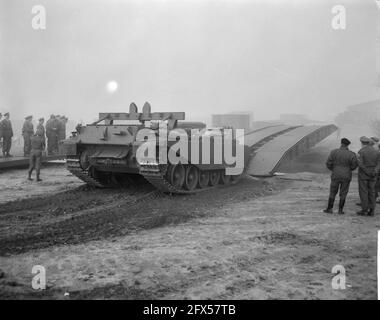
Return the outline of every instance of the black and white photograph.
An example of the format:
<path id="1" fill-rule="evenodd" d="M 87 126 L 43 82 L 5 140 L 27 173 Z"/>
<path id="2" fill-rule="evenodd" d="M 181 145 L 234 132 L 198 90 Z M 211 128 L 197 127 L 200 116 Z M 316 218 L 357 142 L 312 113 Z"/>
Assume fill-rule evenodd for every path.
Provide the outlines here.
<path id="1" fill-rule="evenodd" d="M 171 318 L 211 316 L 240 317 L 239 302 L 261 300 L 380 300 L 380 244 L 380 0 L 0 0 L 0 300 L 124 300 L 137 304 L 135 318 Z"/>

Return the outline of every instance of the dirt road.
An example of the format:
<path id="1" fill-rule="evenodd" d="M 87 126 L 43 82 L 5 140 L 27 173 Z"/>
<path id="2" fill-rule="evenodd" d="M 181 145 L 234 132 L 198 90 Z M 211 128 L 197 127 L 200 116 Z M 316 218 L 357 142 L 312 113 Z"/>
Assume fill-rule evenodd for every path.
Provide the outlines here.
<path id="1" fill-rule="evenodd" d="M 7 197 L 0 197 L 0 268 L 4 274 L 0 281 L 0 298 L 43 298 L 66 299 L 90 298 L 163 299 L 226 299 L 377 299 L 376 258 L 377 231 L 380 227 L 380 217 L 360 217 L 356 215 L 357 187 L 353 182 L 344 216 L 323 214 L 321 210 L 325 207 L 329 179 L 327 174 L 300 173 L 287 176 L 288 180 L 277 178 L 262 180 L 248 178 L 233 186 L 190 196 L 161 196 L 148 186 L 127 189 L 91 190 L 76 182 L 66 184 L 74 178 L 56 168 L 54 173 L 62 176 L 60 187 L 25 198 L 22 192 L 23 187 L 16 183 L 21 201 L 5 203 Z M 33 265 L 44 265 L 47 275 L 47 290 L 36 292 L 31 287 Z M 331 284 L 333 276 L 331 270 L 335 264 L 346 267 L 346 290 L 333 290 Z M 13 180 L 17 181 L 15 170 Z"/>

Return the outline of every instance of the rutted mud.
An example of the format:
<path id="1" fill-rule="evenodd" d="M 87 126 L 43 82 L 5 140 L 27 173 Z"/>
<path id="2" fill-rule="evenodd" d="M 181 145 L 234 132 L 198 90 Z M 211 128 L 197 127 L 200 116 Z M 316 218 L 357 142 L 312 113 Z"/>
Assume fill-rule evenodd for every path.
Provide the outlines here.
<path id="1" fill-rule="evenodd" d="M 234 186 L 224 187 L 195 196 L 177 196 L 171 197 L 158 192 L 148 182 L 126 188 L 106 189 L 97 189 L 89 188 L 84 185 L 65 192 L 4 203 L 0 209 L 0 255 L 6 255 L 25 252 L 35 249 L 58 245 L 69 245 L 124 235 L 140 229 L 147 229 L 162 226 L 167 224 L 183 222 L 190 218 L 202 216 L 206 213 L 198 212 L 195 204 L 191 210 L 185 205 L 186 209 L 180 210 L 185 202 L 203 202 L 216 192 L 221 193 L 221 197 L 214 198 L 214 201 L 207 201 L 204 209 L 222 205 L 220 199 L 225 199 L 226 196 L 236 201 L 248 196 L 243 193 L 237 197 L 230 194 Z M 262 194 L 266 192 L 267 188 L 272 189 L 267 182 L 253 183 L 249 178 L 241 182 L 250 196 L 256 192 Z M 253 190 L 249 191 L 254 186 Z"/>
<path id="2" fill-rule="evenodd" d="M 4 274 L 0 280 L 0 298 L 104 299 L 346 299 L 376 299 L 376 257 L 377 231 L 380 227 L 379 214 L 373 218 L 359 217 L 355 214 L 357 197 L 357 184 L 352 183 L 344 216 L 323 214 L 322 210 L 326 204 L 329 176 L 324 174 L 299 173 L 283 179 L 277 178 L 262 180 L 248 178 L 233 186 L 223 187 L 200 194 L 174 197 L 151 194 L 146 188 L 99 190 L 91 190 L 81 186 L 73 186 L 67 190 L 54 190 L 42 197 L 37 194 L 20 202 L 7 203 L 0 213 L 0 268 Z M 45 265 L 47 272 L 47 289 L 39 292 L 31 288 L 31 268 L 36 264 Z M 346 268 L 347 286 L 346 290 L 334 290 L 331 285 L 333 265 L 341 264 Z M 140 196 L 142 201 L 133 201 Z"/>

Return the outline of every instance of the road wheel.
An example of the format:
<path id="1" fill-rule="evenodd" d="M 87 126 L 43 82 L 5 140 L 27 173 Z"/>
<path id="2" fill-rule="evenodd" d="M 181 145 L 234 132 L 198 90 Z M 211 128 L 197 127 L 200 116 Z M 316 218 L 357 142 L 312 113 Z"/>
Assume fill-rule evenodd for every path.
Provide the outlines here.
<path id="1" fill-rule="evenodd" d="M 215 170 L 210 172 L 209 180 L 209 184 L 210 186 L 214 186 L 218 184 L 220 179 L 220 175 L 219 171 L 218 171 Z"/>
<path id="2" fill-rule="evenodd" d="M 207 187 L 209 183 L 209 179 L 210 175 L 208 171 L 203 171 L 199 170 L 199 179 L 198 184 L 200 188 L 205 188 Z"/>
<path id="3" fill-rule="evenodd" d="M 179 189 L 181 189 L 185 181 L 185 169 L 183 165 L 182 164 L 178 164 L 176 165 L 171 165 L 169 168 L 168 173 L 169 177 L 169 182 L 175 187 Z"/>
<path id="4" fill-rule="evenodd" d="M 187 190 L 191 191 L 195 189 L 197 185 L 198 181 L 199 174 L 198 170 L 195 166 L 191 165 L 186 166 L 185 182 L 184 186 Z"/>
<path id="5" fill-rule="evenodd" d="M 86 150 L 82 152 L 79 157 L 79 161 L 80 165 L 83 170 L 88 170 L 88 169 L 90 165 L 89 159 L 89 155 L 87 150 Z"/>

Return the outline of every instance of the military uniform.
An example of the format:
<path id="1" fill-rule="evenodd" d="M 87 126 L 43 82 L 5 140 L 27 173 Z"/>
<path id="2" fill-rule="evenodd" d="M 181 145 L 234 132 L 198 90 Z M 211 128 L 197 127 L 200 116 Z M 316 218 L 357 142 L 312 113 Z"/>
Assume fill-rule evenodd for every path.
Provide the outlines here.
<path id="1" fill-rule="evenodd" d="M 338 149 L 331 151 L 326 162 L 326 167 L 331 171 L 332 171 L 331 175 L 330 192 L 329 196 L 328 207 L 325 211 L 331 213 L 336 196 L 339 190 L 340 201 L 339 204 L 339 213 L 343 213 L 343 209 L 345 202 L 346 197 L 348 193 L 350 184 L 352 177 L 352 171 L 356 169 L 358 165 L 355 153 L 348 149 L 348 145 L 350 142 L 346 139 L 349 143 L 347 145 L 343 145 Z"/>
<path id="2" fill-rule="evenodd" d="M 0 149 L 2 149 L 2 126 L 1 123 L 2 115 L 0 112 Z M 0 156 L 1 158 L 1 154 Z"/>
<path id="3" fill-rule="evenodd" d="M 60 141 L 66 139 L 66 124 L 64 116 L 59 119 L 58 134 L 58 141 Z"/>
<path id="4" fill-rule="evenodd" d="M 66 138 L 66 126 L 68 118 L 65 117 L 63 120 L 62 125 L 61 140 L 65 140 Z"/>
<path id="5" fill-rule="evenodd" d="M 9 152 L 10 152 L 11 147 L 12 143 L 13 131 L 11 121 L 8 119 L 6 118 L 2 120 L 0 125 L 2 129 L 3 150 L 3 153 L 4 157 L 9 157 L 11 156 Z"/>
<path id="6" fill-rule="evenodd" d="M 378 173 L 376 177 L 375 192 L 375 198 L 377 199 L 379 195 L 380 189 L 380 174 Z M 373 142 L 373 147 L 376 150 L 380 151 L 379 140 L 377 137 L 372 137 L 370 138 Z"/>
<path id="7" fill-rule="evenodd" d="M 46 134 L 44 125 L 42 124 L 38 124 L 37 126 L 37 130 L 41 131 L 42 133 L 42 137 L 45 138 L 45 134 Z"/>
<path id="8" fill-rule="evenodd" d="M 40 171 L 42 156 L 42 152 L 45 148 L 45 139 L 40 135 L 35 135 L 31 137 L 31 151 L 30 155 L 29 164 L 28 179 L 32 181 L 31 176 L 34 169 L 36 170 L 36 173 L 37 181 L 41 181 L 40 176 Z"/>
<path id="9" fill-rule="evenodd" d="M 45 139 L 45 133 L 46 135 L 44 124 L 43 126 L 44 118 L 40 118 L 39 121 L 39 122 L 37 126 L 36 132 L 39 132 L 44 139 Z"/>
<path id="10" fill-rule="evenodd" d="M 47 148 L 48 154 L 51 154 L 52 146 L 51 148 L 52 139 L 51 141 L 52 129 L 52 123 L 53 119 L 51 116 L 51 118 L 47 120 L 46 125 L 46 130 L 47 144 Z"/>
<path id="11" fill-rule="evenodd" d="M 22 131 L 22 135 L 24 140 L 24 156 L 29 156 L 31 149 L 31 138 L 34 134 L 34 130 L 33 123 L 29 120 L 31 120 L 31 116 L 27 117 L 23 125 Z"/>
<path id="12" fill-rule="evenodd" d="M 374 148 L 370 145 L 366 145 L 360 149 L 358 153 L 358 159 L 359 167 L 358 174 L 359 194 L 361 202 L 362 210 L 359 214 L 365 212 L 369 210 L 371 215 L 373 213 L 375 208 L 376 202 L 375 187 L 377 178 L 377 174 L 380 166 L 380 152 Z"/>
<path id="13" fill-rule="evenodd" d="M 57 150 L 58 146 L 58 139 L 57 134 L 58 136 L 58 129 L 57 125 L 58 123 L 54 117 L 53 115 L 47 122 L 46 125 L 46 134 L 48 142 L 48 154 L 52 154 Z"/>
<path id="14" fill-rule="evenodd" d="M 58 117 L 57 115 L 53 122 L 53 125 L 55 129 L 55 134 L 53 136 L 54 140 L 53 141 L 53 152 L 57 153 L 58 151 L 58 146 L 59 136 L 61 128 L 61 123 L 59 115 Z"/>

